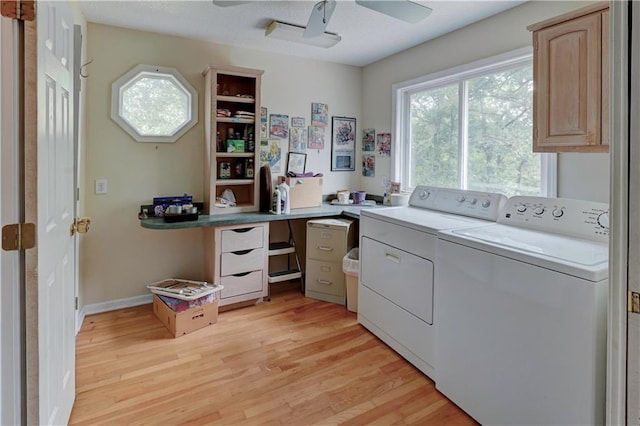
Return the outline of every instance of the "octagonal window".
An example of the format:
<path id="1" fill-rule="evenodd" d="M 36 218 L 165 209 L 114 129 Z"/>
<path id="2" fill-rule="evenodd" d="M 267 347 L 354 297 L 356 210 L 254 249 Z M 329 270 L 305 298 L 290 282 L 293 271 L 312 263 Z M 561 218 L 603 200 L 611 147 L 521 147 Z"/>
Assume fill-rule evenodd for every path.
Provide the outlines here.
<path id="1" fill-rule="evenodd" d="M 114 82 L 112 88 L 112 106 L 111 117 L 116 122 L 138 142 L 174 142 L 197 123 L 197 92 L 177 70 L 172 68 L 143 65 L 138 65 Z"/>

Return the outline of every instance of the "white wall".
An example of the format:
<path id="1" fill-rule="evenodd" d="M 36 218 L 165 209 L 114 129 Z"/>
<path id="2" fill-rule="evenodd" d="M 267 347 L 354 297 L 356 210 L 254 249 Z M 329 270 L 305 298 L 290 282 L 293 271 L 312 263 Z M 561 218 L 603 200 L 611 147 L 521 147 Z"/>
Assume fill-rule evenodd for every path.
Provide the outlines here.
<path id="1" fill-rule="evenodd" d="M 532 1 L 512 9 L 382 60 L 363 68 L 363 120 L 358 129 L 374 128 L 377 133 L 392 132 L 392 84 L 408 80 L 531 45 L 531 33 L 525 28 L 531 24 L 587 5 L 593 2 L 569 1 Z M 608 202 L 609 196 L 609 154 L 560 154 L 558 164 L 558 196 Z M 390 175 L 390 158 L 376 157 L 376 177 L 362 177 L 362 188 L 370 193 L 382 195 L 382 178 Z"/>
<path id="2" fill-rule="evenodd" d="M 330 115 L 361 117 L 361 68 L 265 53 L 176 37 L 95 24 L 88 24 L 88 59 L 95 60 L 88 69 L 86 118 L 85 183 L 85 214 L 92 217 L 92 230 L 84 237 L 81 255 L 81 289 L 83 306 L 148 294 L 146 284 L 167 278 L 203 279 L 202 229 L 160 231 L 141 228 L 136 216 L 139 206 L 151 202 L 154 196 L 189 194 L 199 201 L 203 200 L 203 177 L 204 131 L 203 122 L 204 80 L 201 74 L 208 63 L 263 69 L 262 99 L 269 112 L 305 117 L 310 125 L 311 102 L 328 103 Z M 174 144 L 137 143 L 110 118 L 111 83 L 137 64 L 149 64 L 177 68 L 199 93 L 199 123 Z M 307 171 L 324 172 L 324 193 L 334 192 L 338 188 L 356 186 L 360 179 L 357 173 L 330 172 L 330 127 L 325 134 L 327 143 L 324 150 L 308 152 Z M 99 178 L 108 179 L 108 195 L 94 195 L 94 181 Z"/>

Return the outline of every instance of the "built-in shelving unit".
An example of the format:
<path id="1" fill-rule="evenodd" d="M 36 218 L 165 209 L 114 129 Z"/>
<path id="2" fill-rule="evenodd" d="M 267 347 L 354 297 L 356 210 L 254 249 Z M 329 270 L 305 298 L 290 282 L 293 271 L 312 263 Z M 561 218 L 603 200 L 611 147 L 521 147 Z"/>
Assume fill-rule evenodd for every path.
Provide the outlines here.
<path id="1" fill-rule="evenodd" d="M 260 94 L 262 70 L 225 66 L 210 65 L 202 72 L 205 79 L 205 119 L 206 155 L 205 204 L 210 214 L 233 213 L 259 210 L 259 188 L 258 171 L 259 167 L 258 138 L 260 126 Z M 236 206 L 226 206 L 216 201 L 226 189 L 231 189 L 236 200 Z M 241 148 L 229 149 L 228 140 L 239 141 Z M 220 111 L 227 111 L 232 116 L 221 116 Z M 234 116 L 252 114 L 252 118 L 238 117 Z"/>

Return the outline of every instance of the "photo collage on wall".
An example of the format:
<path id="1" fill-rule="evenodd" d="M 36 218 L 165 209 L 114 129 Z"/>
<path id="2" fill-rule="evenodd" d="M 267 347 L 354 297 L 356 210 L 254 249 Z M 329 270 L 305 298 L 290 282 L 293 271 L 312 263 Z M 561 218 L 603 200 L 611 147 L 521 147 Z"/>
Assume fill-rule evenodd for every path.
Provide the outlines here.
<path id="1" fill-rule="evenodd" d="M 284 163 L 289 161 L 292 157 L 300 163 L 305 156 L 308 149 L 315 149 L 320 150 L 325 148 L 325 134 L 329 119 L 328 112 L 328 105 L 323 103 L 311 103 L 311 118 L 309 127 L 307 120 L 304 116 L 292 115 L 278 113 L 270 115 L 267 107 L 260 107 L 260 134 L 259 157 L 260 165 L 269 164 L 272 173 L 284 173 L 286 168 Z M 296 169 L 305 168 L 296 166 L 297 163 L 293 163 Z"/>

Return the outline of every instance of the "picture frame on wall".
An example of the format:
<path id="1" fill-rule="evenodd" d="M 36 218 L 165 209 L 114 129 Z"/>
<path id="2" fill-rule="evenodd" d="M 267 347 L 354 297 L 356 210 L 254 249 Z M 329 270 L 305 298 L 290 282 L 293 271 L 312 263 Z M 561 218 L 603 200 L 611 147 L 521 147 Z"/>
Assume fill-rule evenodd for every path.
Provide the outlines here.
<path id="1" fill-rule="evenodd" d="M 301 174 L 305 173 L 306 165 L 306 160 L 307 154 L 303 153 L 289 152 L 288 155 L 287 170 L 287 174 L 291 172 L 297 174 Z"/>
<path id="2" fill-rule="evenodd" d="M 355 170 L 355 159 L 356 119 L 349 117 L 332 117 L 331 166 L 331 171 L 351 171 Z"/>

